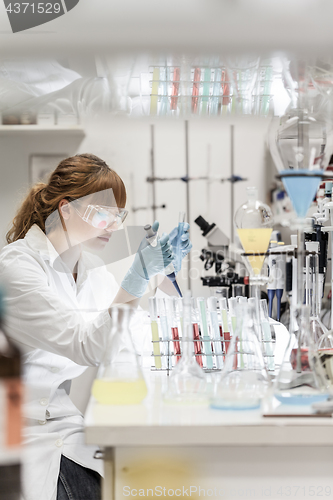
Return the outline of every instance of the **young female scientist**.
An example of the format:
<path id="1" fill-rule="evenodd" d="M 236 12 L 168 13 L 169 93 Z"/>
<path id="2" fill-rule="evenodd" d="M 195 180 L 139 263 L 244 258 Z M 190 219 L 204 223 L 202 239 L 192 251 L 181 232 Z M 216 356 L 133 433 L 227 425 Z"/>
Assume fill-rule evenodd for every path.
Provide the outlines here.
<path id="1" fill-rule="evenodd" d="M 48 184 L 40 183 L 32 188 L 19 210 L 7 235 L 8 245 L 0 252 L 0 280 L 6 292 L 6 333 L 19 347 L 23 355 L 25 380 L 28 390 L 25 412 L 28 424 L 24 432 L 27 450 L 23 476 L 24 500 L 96 500 L 100 498 L 100 485 L 101 461 L 94 459 L 95 448 L 84 445 L 82 415 L 69 398 L 71 380 L 84 372 L 87 366 L 97 366 L 102 358 L 111 326 L 111 304 L 128 302 L 135 306 L 145 291 L 150 278 L 159 273 L 173 260 L 174 237 L 163 234 L 156 246 L 146 246 L 137 254 L 119 289 L 114 278 L 90 252 L 83 251 L 82 246 L 96 250 L 104 248 L 113 233 L 125 219 L 126 191 L 121 178 L 98 157 L 88 154 L 82 154 L 63 160 L 51 175 Z M 191 246 L 186 225 L 181 245 L 183 257 L 188 253 Z"/>

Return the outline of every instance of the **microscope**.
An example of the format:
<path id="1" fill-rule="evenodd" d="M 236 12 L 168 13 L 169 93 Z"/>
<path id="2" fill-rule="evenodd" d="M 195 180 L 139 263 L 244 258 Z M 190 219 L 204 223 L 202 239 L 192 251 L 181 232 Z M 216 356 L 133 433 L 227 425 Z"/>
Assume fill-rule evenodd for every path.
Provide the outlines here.
<path id="1" fill-rule="evenodd" d="M 208 243 L 207 247 L 203 248 L 200 258 L 204 263 L 204 269 L 207 271 L 214 267 L 215 275 L 209 276 L 205 276 L 201 278 L 203 286 L 208 286 L 215 289 L 215 293 L 224 297 L 248 296 L 249 291 L 248 286 L 249 282 L 248 277 L 240 277 L 236 270 L 236 262 L 224 257 L 228 255 L 230 242 L 229 238 L 217 227 L 215 223 L 210 224 L 200 215 L 194 222 L 200 227 L 202 234 L 206 239 Z"/>

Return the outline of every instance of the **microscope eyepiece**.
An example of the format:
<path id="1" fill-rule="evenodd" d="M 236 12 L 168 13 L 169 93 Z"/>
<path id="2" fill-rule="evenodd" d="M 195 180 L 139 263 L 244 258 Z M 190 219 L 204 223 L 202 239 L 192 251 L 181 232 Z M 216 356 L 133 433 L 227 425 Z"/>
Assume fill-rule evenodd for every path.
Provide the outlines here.
<path id="1" fill-rule="evenodd" d="M 211 224 L 210 224 L 201 216 L 199 216 L 194 222 L 199 226 L 203 233 L 203 237 L 204 236 L 209 233 L 209 231 L 215 227 L 215 223 Z"/>

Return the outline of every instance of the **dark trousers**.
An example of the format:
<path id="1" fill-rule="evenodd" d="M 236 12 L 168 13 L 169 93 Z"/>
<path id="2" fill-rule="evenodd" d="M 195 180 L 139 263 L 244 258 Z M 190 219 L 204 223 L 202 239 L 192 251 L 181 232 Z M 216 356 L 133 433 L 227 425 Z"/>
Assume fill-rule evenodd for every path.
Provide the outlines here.
<path id="1" fill-rule="evenodd" d="M 58 482 L 57 500 L 101 500 L 101 477 L 97 472 L 79 465 L 76 463 L 63 456 L 62 455 L 61 460 Z"/>

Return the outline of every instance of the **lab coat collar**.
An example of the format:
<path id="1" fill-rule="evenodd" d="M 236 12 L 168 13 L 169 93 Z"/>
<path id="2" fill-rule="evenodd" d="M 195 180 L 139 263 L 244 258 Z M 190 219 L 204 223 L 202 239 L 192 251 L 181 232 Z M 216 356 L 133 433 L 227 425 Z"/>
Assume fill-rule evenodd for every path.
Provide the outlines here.
<path id="1" fill-rule="evenodd" d="M 34 224 L 29 230 L 26 235 L 25 238 L 26 241 L 31 248 L 39 253 L 45 261 L 49 261 L 49 262 L 52 267 L 56 259 L 61 258 L 50 241 L 45 234 L 38 225 Z"/>

